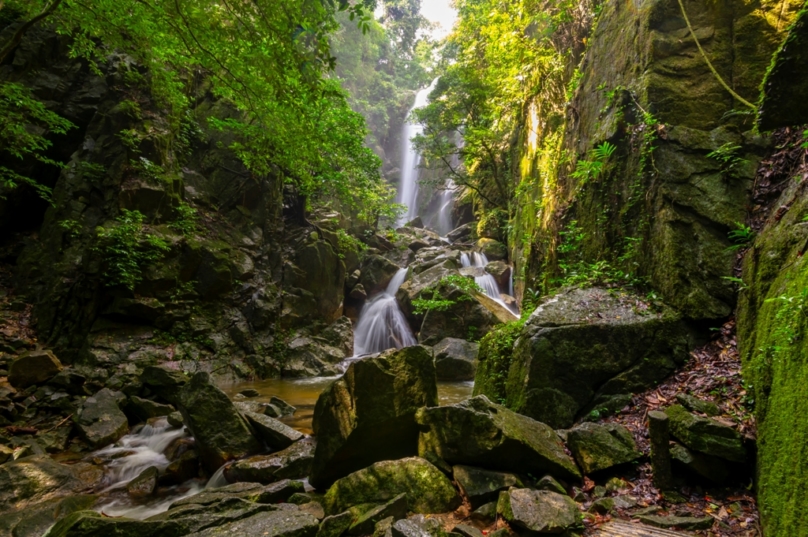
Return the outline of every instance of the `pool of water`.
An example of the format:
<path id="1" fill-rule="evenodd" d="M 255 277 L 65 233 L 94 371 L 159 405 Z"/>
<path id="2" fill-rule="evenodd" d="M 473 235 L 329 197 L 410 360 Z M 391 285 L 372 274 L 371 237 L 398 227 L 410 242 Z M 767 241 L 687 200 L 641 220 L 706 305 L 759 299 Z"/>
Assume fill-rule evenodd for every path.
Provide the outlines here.
<path id="1" fill-rule="evenodd" d="M 231 399 L 238 400 L 247 400 L 261 402 L 268 402 L 273 395 L 298 408 L 294 415 L 280 420 L 288 425 L 306 434 L 311 434 L 311 423 L 316 402 L 320 394 L 333 382 L 340 377 L 323 377 L 304 379 L 271 379 L 238 383 L 220 386 Z M 439 404 L 444 405 L 456 403 L 471 397 L 474 382 L 438 382 Z M 236 395 L 249 388 L 254 389 L 261 395 L 248 399 L 241 399 Z"/>

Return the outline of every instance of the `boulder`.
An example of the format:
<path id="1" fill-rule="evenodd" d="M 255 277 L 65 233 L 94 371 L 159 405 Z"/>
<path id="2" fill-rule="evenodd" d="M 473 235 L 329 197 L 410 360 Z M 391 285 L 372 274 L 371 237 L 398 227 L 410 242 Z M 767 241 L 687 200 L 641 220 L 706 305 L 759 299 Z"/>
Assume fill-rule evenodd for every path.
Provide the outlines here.
<path id="1" fill-rule="evenodd" d="M 271 447 L 276 450 L 282 450 L 305 437 L 303 434 L 275 419 L 263 414 L 259 414 L 252 412 L 244 412 L 243 414 L 247 419 L 259 437 Z"/>
<path id="2" fill-rule="evenodd" d="M 293 416 L 297 409 L 293 406 L 289 404 L 285 401 L 273 395 L 270 399 L 269 404 L 276 408 L 280 412 L 280 416 L 270 416 L 273 417 Z M 265 414 L 269 415 L 266 409 Z"/>
<path id="3" fill-rule="evenodd" d="M 63 367 L 57 357 L 49 350 L 34 351 L 27 352 L 12 362 L 9 368 L 8 375 L 8 380 L 11 385 L 18 389 L 23 389 L 33 385 L 44 383 L 59 373 Z"/>
<path id="4" fill-rule="evenodd" d="M 11 537 L 38 537 L 46 534 L 49 528 L 59 520 L 75 512 L 91 509 L 98 499 L 96 495 L 82 494 L 76 494 L 67 497 L 57 498 L 32 505 L 20 510 L 7 512 L 0 514 L 0 534 Z"/>
<path id="5" fill-rule="evenodd" d="M 57 374 L 47 383 L 50 385 L 61 389 L 72 395 L 86 395 L 82 389 L 86 381 L 86 377 L 70 369 L 64 369 Z"/>
<path id="6" fill-rule="evenodd" d="M 212 474 L 227 461 L 261 451 L 262 446 L 253 435 L 250 426 L 237 410 L 225 393 L 210 383 L 209 374 L 200 371 L 194 375 L 189 383 L 180 390 L 178 405 L 183 417 L 183 421 L 195 439 L 201 462 L 207 471 Z"/>
<path id="7" fill-rule="evenodd" d="M 385 519 L 392 517 L 394 521 L 406 518 L 407 514 L 407 495 L 403 493 L 398 495 L 388 502 L 373 508 L 362 514 L 348 529 L 348 535 L 355 535 L 359 536 L 372 534 L 376 524 Z"/>
<path id="8" fill-rule="evenodd" d="M 175 410 L 171 405 L 163 404 L 136 396 L 131 396 L 126 403 L 125 408 L 127 412 L 139 420 L 144 422 L 152 418 L 171 415 Z"/>
<path id="9" fill-rule="evenodd" d="M 146 366 L 141 375 L 141 380 L 144 385 L 163 399 L 173 404 L 177 404 L 179 393 L 182 388 L 189 380 L 187 375 L 181 371 L 164 366 Z"/>
<path id="10" fill-rule="evenodd" d="M 351 321 L 346 317 L 341 317 L 318 335 L 311 335 L 308 329 L 301 330 L 294 336 L 285 351 L 285 360 L 281 372 L 282 376 L 293 378 L 306 378 L 318 376 L 334 376 L 341 372 L 338 364 L 353 354 L 353 337 Z"/>
<path id="11" fill-rule="evenodd" d="M 304 482 L 298 481 L 282 480 L 266 486 L 256 483 L 237 483 L 214 489 L 207 489 L 195 495 L 184 498 L 171 504 L 169 509 L 190 505 L 209 506 L 228 499 L 240 499 L 255 503 L 276 504 L 280 502 L 286 502 L 292 494 L 304 492 Z"/>
<path id="12" fill-rule="evenodd" d="M 468 241 L 472 237 L 472 233 L 476 228 L 476 223 L 468 223 L 463 225 L 448 233 L 447 237 L 452 243 Z"/>
<path id="13" fill-rule="evenodd" d="M 425 240 L 421 239 L 415 239 L 408 244 L 408 249 L 415 253 L 422 249 L 430 246 L 430 243 Z"/>
<path id="14" fill-rule="evenodd" d="M 505 260 L 508 258 L 508 251 L 506 245 L 496 240 L 488 238 L 482 238 L 477 241 L 475 246 L 477 250 L 485 255 L 490 261 Z"/>
<path id="15" fill-rule="evenodd" d="M 496 260 L 488 263 L 485 267 L 485 271 L 493 276 L 495 280 L 496 280 L 500 290 L 509 290 L 512 268 L 502 260 Z"/>
<path id="16" fill-rule="evenodd" d="M 508 491 L 501 492 L 497 506 L 497 512 L 512 525 L 530 532 L 545 534 L 555 534 L 564 532 L 581 526 L 581 518 L 577 505 L 570 497 L 553 492 L 513 488 Z"/>
<path id="17" fill-rule="evenodd" d="M 336 481 L 328 490 L 324 499 L 324 506 L 328 514 L 335 514 L 361 504 L 388 502 L 401 494 L 406 494 L 409 510 L 418 513 L 441 513 L 452 511 L 460 505 L 461 501 L 450 480 L 437 468 L 425 460 L 415 457 L 398 460 L 388 460 L 376 463 Z"/>
<path id="18" fill-rule="evenodd" d="M 679 444 L 675 443 L 670 447 L 670 456 L 672 460 L 682 465 L 692 472 L 717 484 L 723 484 L 731 474 L 726 461 L 719 458 L 701 453 L 694 452 Z"/>
<path id="19" fill-rule="evenodd" d="M 264 512 L 283 510 L 285 506 L 278 506 L 256 503 L 236 497 L 228 497 L 207 505 L 201 505 L 189 504 L 173 508 L 168 511 L 148 518 L 149 522 L 160 521 L 174 521 L 183 527 L 183 534 L 196 533 L 207 529 L 224 525 Z"/>
<path id="20" fill-rule="evenodd" d="M 632 434 L 623 426 L 610 423 L 606 424 L 584 423 L 570 430 L 567 435 L 567 444 L 575 459 L 583 471 L 587 475 L 621 464 L 631 462 L 639 458 L 641 454 L 638 450 Z"/>
<path id="21" fill-rule="evenodd" d="M 318 398 L 313 419 L 313 428 L 317 443 L 310 481 L 315 487 L 324 488 L 337 479 L 380 460 L 393 459 L 414 455 L 417 451 L 417 429 L 414 418 L 417 408 L 438 405 L 434 364 L 431 354 L 423 347 L 416 346 L 398 350 L 391 350 L 352 363 L 343 376 L 328 387 Z"/>
<path id="22" fill-rule="evenodd" d="M 294 443 L 286 449 L 269 455 L 259 455 L 240 460 L 225 468 L 224 475 L 228 482 L 248 482 L 268 484 L 283 479 L 292 479 L 305 478 L 310 474 L 314 456 L 314 439 L 306 439 Z"/>
<path id="23" fill-rule="evenodd" d="M 419 456 L 428 460 L 441 461 L 453 465 L 466 465 L 538 475 L 550 474 L 560 479 L 579 479 L 581 475 L 573 460 L 566 453 L 559 437 L 549 426 L 490 402 L 485 396 L 478 396 L 454 405 L 420 409 L 415 416 L 421 431 L 418 442 Z"/>
<path id="24" fill-rule="evenodd" d="M 644 523 L 655 527 L 664 528 L 673 528 L 685 530 L 706 530 L 711 528 L 716 520 L 710 516 L 702 517 L 680 516 L 668 515 L 670 516 L 652 515 L 639 515 L 634 518 Z"/>
<path id="25" fill-rule="evenodd" d="M 345 265 L 329 241 L 320 239 L 305 244 L 298 248 L 292 261 L 287 261 L 284 267 L 282 287 L 284 291 L 282 316 L 286 323 L 307 327 L 314 319 L 330 323 L 342 316 L 342 304 L 346 274 Z"/>
<path id="26" fill-rule="evenodd" d="M 406 223 L 405 226 L 422 229 L 424 226 L 422 218 L 420 216 L 416 216 L 414 219 Z"/>
<path id="27" fill-rule="evenodd" d="M 264 537 L 315 537 L 319 527 L 319 521 L 310 514 L 297 509 L 283 508 L 278 508 L 274 510 L 262 512 L 249 517 L 222 525 L 209 528 L 189 535 L 189 537 L 259 536 Z"/>
<path id="28" fill-rule="evenodd" d="M 126 489 L 129 495 L 135 498 L 142 498 L 150 496 L 153 494 L 157 486 L 159 472 L 157 467 L 152 466 L 144 470 L 135 478 L 126 485 Z"/>
<path id="29" fill-rule="evenodd" d="M 431 310 L 426 313 L 421 324 L 418 336 L 419 342 L 425 345 L 434 345 L 446 338 L 455 338 L 462 339 L 479 338 L 487 334 L 500 322 L 495 314 L 476 298 L 471 298 L 460 290 L 454 288 L 448 289 L 440 285 L 438 296 L 442 299 L 450 300 L 454 303 L 443 311 Z M 512 314 L 509 320 L 513 319 Z"/>
<path id="30" fill-rule="evenodd" d="M 104 471 L 95 466 L 81 463 L 70 466 L 57 463 L 48 455 L 33 455 L 6 462 L 0 466 L 0 513 L 6 513 L 22 509 L 26 509 L 30 506 L 63 496 L 72 496 L 100 484 Z"/>
<path id="31" fill-rule="evenodd" d="M 377 255 L 370 255 L 365 258 L 362 264 L 359 282 L 363 287 L 368 296 L 372 296 L 384 290 L 398 271 L 401 270 L 399 266 L 384 257 Z"/>
<path id="32" fill-rule="evenodd" d="M 397 521 L 391 526 L 391 530 L 387 535 L 391 537 L 437 537 L 445 534 L 439 520 L 432 518 L 426 518 L 422 516 L 414 516 L 414 517 Z"/>
<path id="33" fill-rule="evenodd" d="M 445 338 L 433 347 L 437 379 L 447 381 L 460 381 L 473 380 L 475 372 L 475 362 L 479 348 L 478 344 L 460 339 L 452 338 Z"/>
<path id="34" fill-rule="evenodd" d="M 99 448 L 111 444 L 126 434 L 128 430 L 128 419 L 118 406 L 125 401 L 125 396 L 119 392 L 114 392 L 106 388 L 104 388 L 85 400 L 76 423 L 80 433 L 87 442 L 94 448 Z"/>
<path id="35" fill-rule="evenodd" d="M 474 467 L 458 465 L 453 467 L 453 477 L 474 510 L 485 504 L 497 500 L 500 492 L 511 487 L 524 487 L 521 479 L 515 474 L 492 471 Z"/>
<path id="36" fill-rule="evenodd" d="M 710 417 L 718 416 L 721 412 L 719 406 L 715 403 L 711 401 L 707 401 L 688 394 L 680 393 L 676 395 L 677 401 L 687 409 L 693 412 L 698 412 L 706 415 Z"/>
<path id="37" fill-rule="evenodd" d="M 339 514 L 325 517 L 322 521 L 316 537 L 340 537 L 351 525 L 354 518 L 353 514 L 348 511 Z"/>
<path id="38" fill-rule="evenodd" d="M 516 341 L 505 384 L 505 406 L 556 428 L 569 428 L 577 417 L 598 406 L 599 402 L 614 395 L 639 392 L 664 379 L 686 360 L 691 346 L 690 334 L 687 326 L 678 314 L 663 306 L 653 310 L 638 297 L 626 291 L 596 288 L 566 290 L 544 300 L 529 317 Z M 498 370 L 483 363 L 481 355 L 477 377 Z M 485 378 L 477 378 L 474 383 L 484 389 L 496 384 Z"/>
<path id="39" fill-rule="evenodd" d="M 197 477 L 199 473 L 199 454 L 194 450 L 190 450 L 183 453 L 166 467 L 164 474 L 160 478 L 160 484 L 171 485 L 178 485 L 190 479 Z"/>
<path id="40" fill-rule="evenodd" d="M 740 435 L 735 429 L 722 424 L 715 420 L 694 415 L 680 405 L 675 405 L 664 410 L 670 420 L 669 426 L 671 434 L 689 448 L 696 451 L 734 462 L 746 462 L 747 454 Z"/>
<path id="41" fill-rule="evenodd" d="M 127 537 L 180 537 L 186 533 L 179 523 L 171 521 L 143 521 L 124 518 L 114 518 L 106 517 L 94 511 L 78 511 L 57 522 L 47 533 L 48 537 L 99 537 L 104 536 Z"/>

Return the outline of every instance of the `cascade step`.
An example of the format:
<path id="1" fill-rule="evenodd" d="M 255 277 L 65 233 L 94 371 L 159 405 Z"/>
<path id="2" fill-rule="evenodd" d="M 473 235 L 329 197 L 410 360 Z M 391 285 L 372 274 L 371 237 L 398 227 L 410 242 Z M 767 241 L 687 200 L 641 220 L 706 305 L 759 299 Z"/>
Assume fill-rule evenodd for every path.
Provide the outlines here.
<path id="1" fill-rule="evenodd" d="M 602 526 L 594 535 L 597 537 L 675 537 L 690 536 L 695 535 L 689 532 L 677 531 L 657 528 L 638 523 L 633 523 L 619 520 L 610 522 Z"/>

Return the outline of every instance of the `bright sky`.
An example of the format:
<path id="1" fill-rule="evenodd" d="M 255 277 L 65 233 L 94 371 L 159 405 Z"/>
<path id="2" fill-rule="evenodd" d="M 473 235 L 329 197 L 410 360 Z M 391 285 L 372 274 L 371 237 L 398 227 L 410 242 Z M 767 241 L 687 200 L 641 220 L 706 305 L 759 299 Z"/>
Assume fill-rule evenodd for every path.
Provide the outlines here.
<path id="1" fill-rule="evenodd" d="M 435 39 L 441 39 L 449 34 L 457 18 L 457 12 L 451 4 L 451 0 L 422 0 L 421 12 L 423 16 L 432 22 L 440 24 L 440 28 L 436 28 L 432 34 Z"/>

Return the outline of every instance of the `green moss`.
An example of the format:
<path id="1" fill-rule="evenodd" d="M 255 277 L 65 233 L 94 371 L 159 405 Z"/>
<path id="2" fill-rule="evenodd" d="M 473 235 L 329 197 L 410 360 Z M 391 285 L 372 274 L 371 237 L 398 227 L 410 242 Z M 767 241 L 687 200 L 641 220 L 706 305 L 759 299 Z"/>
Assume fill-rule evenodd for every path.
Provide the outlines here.
<path id="1" fill-rule="evenodd" d="M 506 397 L 506 384 L 512 360 L 514 344 L 519 336 L 524 325 L 524 319 L 499 326 L 480 340 L 480 343 L 473 395 L 485 395 L 492 401 L 504 404 Z"/>

